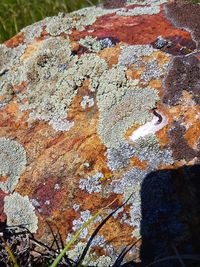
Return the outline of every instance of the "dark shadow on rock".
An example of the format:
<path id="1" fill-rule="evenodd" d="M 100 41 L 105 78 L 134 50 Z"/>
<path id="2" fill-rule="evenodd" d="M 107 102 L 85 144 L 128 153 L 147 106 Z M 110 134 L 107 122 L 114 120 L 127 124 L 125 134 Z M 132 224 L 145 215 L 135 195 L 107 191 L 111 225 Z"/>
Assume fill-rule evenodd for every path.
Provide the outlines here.
<path id="1" fill-rule="evenodd" d="M 146 266 L 158 259 L 170 256 L 176 256 L 176 254 L 185 255 L 189 255 L 200 254 L 200 165 L 196 165 L 192 166 L 185 166 L 175 170 L 161 170 L 150 173 L 143 181 L 141 191 L 141 207 L 142 211 L 141 234 L 143 240 L 141 250 L 141 265 L 131 265 L 134 266 Z M 183 260 L 185 265 L 181 265 L 180 260 L 174 259 L 176 260 L 169 260 L 152 265 L 152 266 L 161 267 L 192 266 L 190 267 L 200 266 L 200 262 L 184 259 Z"/>

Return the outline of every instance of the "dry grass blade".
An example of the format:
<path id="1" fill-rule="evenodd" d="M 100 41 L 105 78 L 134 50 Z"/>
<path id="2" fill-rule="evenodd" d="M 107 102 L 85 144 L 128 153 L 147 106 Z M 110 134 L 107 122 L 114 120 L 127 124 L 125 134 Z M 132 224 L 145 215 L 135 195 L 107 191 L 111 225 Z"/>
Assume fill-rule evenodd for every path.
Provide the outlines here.
<path id="1" fill-rule="evenodd" d="M 18 265 L 14 255 L 11 250 L 10 248 L 3 237 L 0 237 L 3 242 L 5 245 L 5 247 L 13 264 L 14 267 L 19 267 L 19 265 Z"/>
<path id="2" fill-rule="evenodd" d="M 122 262 L 123 262 L 124 259 L 128 252 L 141 240 L 141 238 L 139 239 L 131 245 L 124 248 L 116 260 L 112 267 L 120 267 Z"/>
<path id="3" fill-rule="evenodd" d="M 183 261 L 178 251 L 174 245 L 173 248 L 178 259 L 182 267 L 186 267 L 186 266 Z"/>

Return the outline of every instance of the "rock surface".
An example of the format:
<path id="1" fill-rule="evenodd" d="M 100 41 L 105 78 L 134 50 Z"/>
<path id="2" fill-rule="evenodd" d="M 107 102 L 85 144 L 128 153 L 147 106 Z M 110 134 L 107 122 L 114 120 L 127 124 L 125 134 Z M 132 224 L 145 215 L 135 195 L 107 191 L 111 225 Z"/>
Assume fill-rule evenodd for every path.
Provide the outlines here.
<path id="1" fill-rule="evenodd" d="M 200 13 L 200 5 L 162 0 L 105 1 L 105 7 L 93 7 L 45 19 L 22 30 L 19 34 L 0 46 L 0 221 L 6 220 L 9 225 L 24 224 L 42 240 L 50 243 L 51 237 L 47 222 L 59 228 L 64 240 L 69 239 L 70 235 L 101 208 L 116 200 L 94 225 L 82 232 L 80 241 L 70 255 L 75 255 L 84 245 L 89 236 L 103 217 L 133 194 L 127 205 L 102 228 L 93 245 L 98 255 L 105 255 L 100 266 L 108 266 L 124 246 L 139 239 L 142 218 L 141 209 L 145 201 L 155 203 L 155 196 L 149 194 L 146 200 L 141 198 L 141 187 L 145 188 L 144 179 L 152 172 L 158 171 L 158 182 L 152 185 L 147 183 L 147 192 L 154 188 L 159 202 L 161 193 L 176 195 L 171 188 L 171 171 L 186 165 L 190 166 L 198 163 L 200 158 L 200 53 L 199 49 L 200 33 L 199 17 Z M 168 200 L 165 210 L 151 211 L 148 216 L 147 228 L 163 220 L 169 211 L 170 207 L 178 205 L 175 200 Z M 140 241 L 130 252 L 130 257 L 138 255 L 140 246 Z M 178 207 L 173 215 L 176 221 L 181 220 L 181 208 Z M 178 222 L 173 232 L 177 235 L 182 229 Z M 175 186 L 181 192 L 181 183 Z"/>

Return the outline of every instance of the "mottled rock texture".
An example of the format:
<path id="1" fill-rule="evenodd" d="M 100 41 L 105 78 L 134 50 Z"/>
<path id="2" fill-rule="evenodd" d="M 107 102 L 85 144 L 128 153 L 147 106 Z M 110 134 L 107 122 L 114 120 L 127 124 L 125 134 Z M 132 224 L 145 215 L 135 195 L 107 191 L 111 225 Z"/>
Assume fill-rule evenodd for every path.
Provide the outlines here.
<path id="1" fill-rule="evenodd" d="M 50 242 L 51 237 L 47 222 L 58 227 L 64 240 L 70 238 L 71 234 L 100 209 L 116 199 L 113 205 L 93 225 L 82 232 L 80 241 L 70 253 L 74 256 L 82 249 L 89 236 L 104 216 L 123 202 L 132 194 L 131 200 L 103 228 L 96 238 L 91 251 L 94 265 L 96 255 L 104 255 L 100 266 L 109 266 L 124 246 L 139 239 L 140 234 L 154 239 L 160 228 L 166 242 L 165 247 L 169 244 L 168 239 L 172 238 L 177 246 L 191 234 L 191 228 L 195 237 L 195 231 L 191 219 L 183 216 L 184 205 L 181 200 L 186 196 L 185 206 L 192 205 L 181 187 L 190 183 L 183 174 L 176 183 L 177 172 L 172 171 L 186 165 L 191 166 L 199 163 L 200 155 L 200 73 L 199 28 L 200 6 L 180 1 L 176 2 L 164 0 L 120 1 L 105 1 L 104 7 L 92 7 L 68 14 L 63 14 L 45 19 L 22 30 L 19 34 L 0 46 L 0 218 L 3 222 L 7 218 L 8 225 L 24 224 L 43 241 Z M 138 256 L 141 241 L 129 252 L 129 257 Z M 193 208 L 192 213 L 198 226 L 198 212 Z M 188 185 L 188 194 L 194 198 Z M 193 249 L 193 240 L 189 246 Z"/>

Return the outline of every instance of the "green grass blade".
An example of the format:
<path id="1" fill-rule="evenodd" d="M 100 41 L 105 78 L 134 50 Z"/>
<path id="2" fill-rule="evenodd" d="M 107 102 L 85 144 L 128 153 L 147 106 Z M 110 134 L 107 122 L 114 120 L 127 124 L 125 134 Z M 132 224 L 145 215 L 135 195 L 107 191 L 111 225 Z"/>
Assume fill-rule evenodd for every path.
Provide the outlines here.
<path id="1" fill-rule="evenodd" d="M 72 245 L 79 237 L 81 233 L 90 223 L 94 222 L 95 219 L 99 216 L 102 211 L 103 210 L 101 210 L 97 212 L 93 217 L 83 224 L 83 226 L 76 232 L 75 233 L 73 236 L 68 242 L 65 247 L 56 258 L 52 264 L 51 263 L 50 267 L 57 267 L 59 263 L 65 255 L 68 250 L 69 250 Z"/>
<path id="2" fill-rule="evenodd" d="M 112 202 L 105 207 L 99 210 L 93 217 L 83 224 L 83 225 L 73 236 L 68 242 L 65 247 L 56 258 L 52 264 L 51 263 L 50 267 L 57 267 L 59 263 L 65 255 L 68 250 L 69 250 L 72 245 L 79 237 L 81 233 L 90 223 L 94 222 L 97 217 L 102 213 L 102 211 L 111 206 L 117 199 L 114 199 Z"/>

